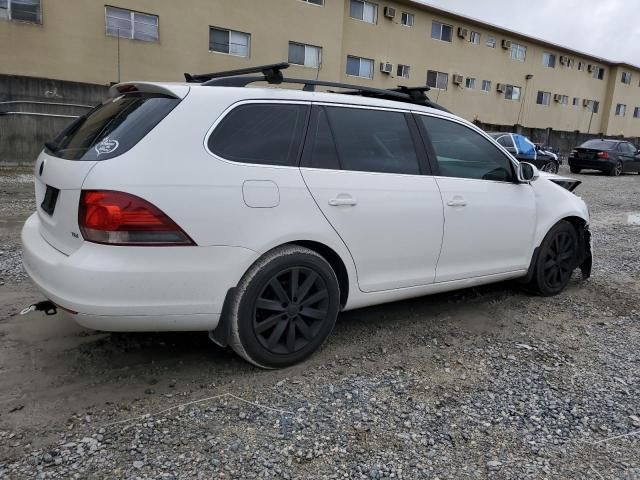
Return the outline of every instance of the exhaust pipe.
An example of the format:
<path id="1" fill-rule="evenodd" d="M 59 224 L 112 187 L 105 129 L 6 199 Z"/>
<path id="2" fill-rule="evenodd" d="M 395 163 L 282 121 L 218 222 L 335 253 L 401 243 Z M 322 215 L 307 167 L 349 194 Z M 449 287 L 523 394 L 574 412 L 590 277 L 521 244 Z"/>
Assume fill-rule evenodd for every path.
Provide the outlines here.
<path id="1" fill-rule="evenodd" d="M 54 303 L 49 300 L 45 300 L 31 305 L 23 309 L 20 313 L 20 315 L 25 315 L 32 312 L 37 311 L 41 311 L 50 316 L 57 314 L 57 307 Z"/>

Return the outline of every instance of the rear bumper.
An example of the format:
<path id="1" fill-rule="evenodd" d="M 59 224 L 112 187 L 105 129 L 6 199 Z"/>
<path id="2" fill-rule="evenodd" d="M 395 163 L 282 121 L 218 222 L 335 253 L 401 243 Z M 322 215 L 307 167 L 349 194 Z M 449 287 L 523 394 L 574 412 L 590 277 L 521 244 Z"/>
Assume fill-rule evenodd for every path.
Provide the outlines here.
<path id="1" fill-rule="evenodd" d="M 593 160 L 583 159 L 569 158 L 568 163 L 570 167 L 574 167 L 588 169 L 593 169 L 603 171 L 607 171 L 614 167 L 614 163 L 607 160 Z"/>
<path id="2" fill-rule="evenodd" d="M 63 308 L 77 312 L 73 317 L 80 324 L 92 329 L 108 331 L 181 331 L 214 329 L 218 323 L 227 291 L 236 285 L 243 274 L 257 257 L 256 253 L 246 248 L 221 246 L 205 247 L 133 247 L 107 246 L 86 242 L 70 256 L 61 253 L 44 240 L 40 233 L 38 215 L 34 214 L 26 222 L 22 231 L 23 260 L 26 271 L 46 297 Z"/>

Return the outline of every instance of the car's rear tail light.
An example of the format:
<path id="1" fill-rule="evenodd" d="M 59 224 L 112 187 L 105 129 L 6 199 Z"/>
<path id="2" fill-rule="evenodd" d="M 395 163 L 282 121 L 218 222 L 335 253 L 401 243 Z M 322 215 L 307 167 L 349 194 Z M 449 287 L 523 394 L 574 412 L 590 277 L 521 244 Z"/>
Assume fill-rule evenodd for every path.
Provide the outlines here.
<path id="1" fill-rule="evenodd" d="M 144 245 L 151 246 L 196 245 L 193 241 L 175 222 L 159 209 L 147 201 L 128 193 L 104 190 L 82 190 L 79 208 L 79 226 L 84 239 L 91 242 L 114 245 Z"/>
<path id="2" fill-rule="evenodd" d="M 609 156 L 608 152 L 604 151 L 602 151 L 597 153 L 597 157 L 601 158 L 602 159 L 608 159 L 609 157 Z"/>

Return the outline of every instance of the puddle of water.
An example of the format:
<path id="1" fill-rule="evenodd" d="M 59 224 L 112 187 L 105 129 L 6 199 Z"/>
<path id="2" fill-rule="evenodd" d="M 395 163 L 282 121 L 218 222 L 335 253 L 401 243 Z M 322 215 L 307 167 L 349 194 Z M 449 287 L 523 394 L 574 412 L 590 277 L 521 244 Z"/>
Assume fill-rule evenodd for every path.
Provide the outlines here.
<path id="1" fill-rule="evenodd" d="M 640 213 L 636 213 L 638 214 L 629 214 L 627 217 L 627 223 L 631 225 L 639 225 L 640 227 Z"/>

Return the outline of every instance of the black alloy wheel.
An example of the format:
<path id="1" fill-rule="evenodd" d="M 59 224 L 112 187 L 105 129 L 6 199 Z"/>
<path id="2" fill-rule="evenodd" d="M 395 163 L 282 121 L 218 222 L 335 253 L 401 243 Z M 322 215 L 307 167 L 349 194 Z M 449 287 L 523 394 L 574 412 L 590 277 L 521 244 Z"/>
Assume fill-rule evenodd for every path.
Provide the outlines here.
<path id="1" fill-rule="evenodd" d="M 558 174 L 559 167 L 558 163 L 554 161 L 550 161 L 543 166 L 542 171 L 554 174 Z"/>
<path id="2" fill-rule="evenodd" d="M 579 246 L 577 233 L 573 225 L 566 221 L 560 221 L 546 235 L 539 248 L 534 271 L 529 286 L 532 291 L 544 296 L 551 296 L 560 293 L 568 284 L 573 272 L 577 266 L 577 261 L 579 257 Z"/>
<path id="3" fill-rule="evenodd" d="M 553 290 L 564 288 L 570 277 L 575 267 L 576 247 L 573 237 L 568 232 L 560 231 L 553 239 L 545 253 L 543 268 L 544 281 L 549 288 Z"/>
<path id="4" fill-rule="evenodd" d="M 340 307 L 341 296 L 339 281 L 332 267 L 326 259 L 313 250 L 297 245 L 285 245 L 266 253 L 250 267 L 238 284 L 229 312 L 230 332 L 230 346 L 241 356 L 255 365 L 264 368 L 283 368 L 300 362 L 309 357 L 323 345 L 333 330 Z"/>
<path id="5" fill-rule="evenodd" d="M 613 176 L 620 176 L 623 172 L 623 165 L 621 161 L 617 161 L 615 165 L 611 170 L 610 175 Z"/>
<path id="6" fill-rule="evenodd" d="M 326 283 L 320 275 L 313 270 L 306 267 L 297 266 L 276 273 L 267 283 L 255 301 L 253 316 L 253 329 L 258 340 L 264 349 L 273 354 L 292 354 L 304 348 L 317 334 L 329 317 L 329 293 Z"/>

